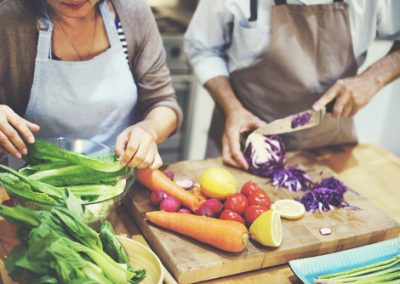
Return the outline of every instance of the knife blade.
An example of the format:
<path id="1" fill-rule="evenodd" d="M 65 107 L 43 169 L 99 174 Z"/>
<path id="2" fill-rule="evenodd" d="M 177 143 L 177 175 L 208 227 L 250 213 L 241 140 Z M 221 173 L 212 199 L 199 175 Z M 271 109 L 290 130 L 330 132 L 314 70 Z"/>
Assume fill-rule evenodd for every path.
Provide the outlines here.
<path id="1" fill-rule="evenodd" d="M 281 119 L 278 119 L 262 127 L 256 129 L 254 132 L 259 134 L 266 135 L 274 135 L 302 130 L 313 127 L 319 125 L 323 118 L 326 112 L 326 108 L 319 111 L 315 111 L 311 109 L 295 114 L 286 117 Z"/>

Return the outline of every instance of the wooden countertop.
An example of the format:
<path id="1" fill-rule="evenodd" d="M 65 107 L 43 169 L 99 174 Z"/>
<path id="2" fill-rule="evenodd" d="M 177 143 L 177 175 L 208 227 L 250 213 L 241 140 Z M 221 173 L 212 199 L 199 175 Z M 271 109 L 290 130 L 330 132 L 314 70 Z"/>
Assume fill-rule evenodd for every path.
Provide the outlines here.
<path id="1" fill-rule="evenodd" d="M 341 147 L 325 149 L 311 152 L 319 161 L 333 170 L 349 187 L 354 188 L 362 195 L 367 198 L 384 212 L 400 223 L 400 207 L 397 202 L 400 198 L 400 159 L 376 145 L 370 144 L 362 144 L 352 147 Z M 287 264 L 278 266 L 208 281 L 201 283 L 258 283 L 302 283 L 293 273 Z M 118 234 L 124 234 L 147 245 L 145 240 L 137 227 L 126 212 L 124 207 L 120 206 L 110 218 Z M 5 253 L 13 244 L 10 239 L 6 240 L 2 236 L 0 239 L 0 257 L 4 258 Z M 2 234 L 6 231 L 13 232 L 12 228 L 1 227 Z M 7 197 L 0 190 L 0 201 Z M 169 278 L 165 283 L 174 283 L 173 279 Z"/>

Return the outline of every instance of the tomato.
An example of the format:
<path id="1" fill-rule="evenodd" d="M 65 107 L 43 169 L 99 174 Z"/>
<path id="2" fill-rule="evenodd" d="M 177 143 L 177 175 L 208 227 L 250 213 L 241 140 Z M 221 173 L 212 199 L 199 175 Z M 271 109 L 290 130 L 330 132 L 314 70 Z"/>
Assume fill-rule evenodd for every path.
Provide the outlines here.
<path id="1" fill-rule="evenodd" d="M 246 197 L 246 196 L 241 193 L 236 193 L 228 197 L 224 203 L 224 207 L 225 209 L 229 209 L 239 214 L 239 215 L 243 215 L 245 211 L 245 210 L 248 206 L 248 201 Z"/>
<path id="2" fill-rule="evenodd" d="M 245 222 L 243 218 L 240 215 L 233 211 L 228 209 L 225 209 L 221 214 L 219 218 L 223 220 L 228 220 L 240 222 L 240 223 L 245 224 Z"/>
<path id="3" fill-rule="evenodd" d="M 269 209 L 265 206 L 257 205 L 252 205 L 248 207 L 245 212 L 245 219 L 248 225 L 252 224 L 253 221 L 260 215 L 264 212 L 268 210 Z"/>
<path id="4" fill-rule="evenodd" d="M 271 205 L 271 201 L 268 195 L 264 192 L 255 192 L 248 197 L 248 204 L 251 205 L 259 205 L 267 207 L 267 209 L 270 209 Z"/>
<path id="5" fill-rule="evenodd" d="M 243 194 L 247 197 L 249 197 L 252 193 L 257 192 L 263 192 L 263 190 L 255 183 L 251 181 L 247 181 L 242 187 L 240 192 Z"/>

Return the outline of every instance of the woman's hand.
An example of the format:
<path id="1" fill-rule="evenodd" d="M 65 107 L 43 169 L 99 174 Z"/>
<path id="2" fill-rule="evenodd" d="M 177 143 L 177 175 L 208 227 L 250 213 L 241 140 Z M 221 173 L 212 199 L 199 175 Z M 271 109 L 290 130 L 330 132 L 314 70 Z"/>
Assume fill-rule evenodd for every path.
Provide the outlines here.
<path id="1" fill-rule="evenodd" d="M 4 155 L 10 153 L 17 158 L 21 158 L 21 156 L 27 154 L 27 149 L 24 140 L 29 143 L 34 143 L 35 139 L 33 134 L 38 132 L 40 128 L 39 126 L 24 119 L 14 112 L 9 106 L 5 105 L 0 105 L 0 153 Z"/>
<path id="2" fill-rule="evenodd" d="M 116 156 L 120 157 L 121 163 L 132 168 L 140 168 L 138 169 L 146 168 L 157 169 L 163 164 L 157 148 L 157 136 L 155 132 L 153 132 L 150 124 L 146 123 L 146 121 L 142 121 L 124 130 L 117 138 L 115 149 Z"/>
<path id="3" fill-rule="evenodd" d="M 359 75 L 357 76 L 351 77 L 339 80 L 330 88 L 325 93 L 312 107 L 317 111 L 321 110 L 326 105 L 333 100 L 336 99 L 333 109 L 333 117 L 349 117 L 353 116 L 362 108 L 368 104 L 380 89 L 380 85 L 375 80 L 363 75 Z"/>
<path id="4" fill-rule="evenodd" d="M 241 168 L 248 169 L 248 165 L 246 161 L 240 148 L 240 143 L 241 135 L 246 132 L 250 131 L 256 128 L 260 127 L 266 123 L 264 122 L 252 114 L 244 108 L 238 108 L 227 113 L 224 132 L 222 140 L 222 149 L 223 161 L 228 164 L 236 167 Z"/>

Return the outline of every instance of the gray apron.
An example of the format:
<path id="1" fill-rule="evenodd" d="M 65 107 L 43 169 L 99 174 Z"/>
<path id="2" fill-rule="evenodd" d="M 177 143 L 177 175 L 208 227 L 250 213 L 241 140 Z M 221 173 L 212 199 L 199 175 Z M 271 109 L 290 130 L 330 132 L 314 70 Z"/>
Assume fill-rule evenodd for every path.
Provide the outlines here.
<path id="1" fill-rule="evenodd" d="M 252 66 L 235 71 L 230 74 L 230 82 L 237 97 L 245 108 L 264 121 L 269 122 L 310 108 L 337 79 L 355 75 L 357 71 L 357 65 L 353 52 L 348 11 L 348 5 L 342 2 L 325 5 L 314 5 L 310 6 L 296 5 L 286 5 L 285 1 L 275 1 L 277 5 L 272 7 L 271 14 L 271 42 L 262 59 Z M 281 135 L 288 149 L 306 149 L 338 144 L 357 142 L 352 119 L 348 118 L 335 119 L 331 115 L 327 115 L 322 123 L 317 127 L 289 134 Z M 220 155 L 221 144 L 225 121 L 222 109 L 215 107 L 210 128 L 206 156 L 211 157 Z"/>
<path id="2" fill-rule="evenodd" d="M 88 61 L 60 61 L 51 59 L 51 43 L 53 24 L 47 19 L 40 19 L 41 28 L 39 34 L 33 84 L 25 118 L 41 127 L 38 137 L 42 138 L 57 137 L 82 138 L 106 144 L 110 146 L 114 145 L 117 135 L 134 123 L 134 109 L 137 99 L 137 89 L 123 50 L 118 35 L 111 13 L 107 4 L 103 3 L 101 7 L 101 12 L 108 37 L 110 46 L 106 51 Z"/>

